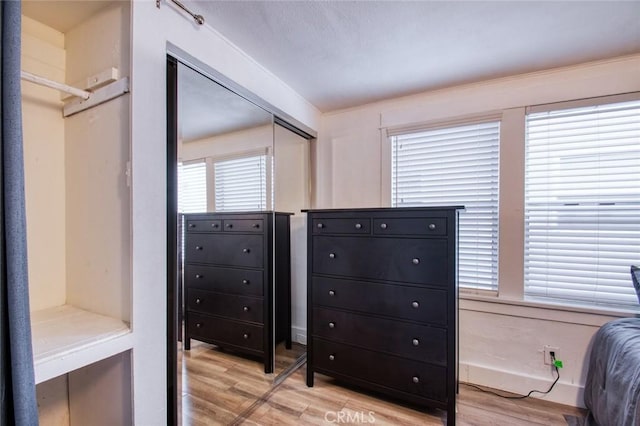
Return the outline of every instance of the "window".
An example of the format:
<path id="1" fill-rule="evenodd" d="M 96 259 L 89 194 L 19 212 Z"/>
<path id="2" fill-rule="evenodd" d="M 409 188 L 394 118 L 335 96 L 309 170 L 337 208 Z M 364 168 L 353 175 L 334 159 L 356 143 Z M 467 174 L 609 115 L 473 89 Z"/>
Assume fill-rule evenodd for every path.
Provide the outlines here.
<path id="1" fill-rule="evenodd" d="M 207 193 L 206 170 L 206 164 L 204 160 L 199 160 L 187 163 L 178 163 L 178 209 L 180 225 L 180 233 L 179 237 L 180 243 L 180 250 L 179 255 L 181 260 L 183 260 L 184 246 L 185 241 L 184 234 L 184 213 L 199 213 L 207 211 Z"/>
<path id="2" fill-rule="evenodd" d="M 561 302 L 598 304 L 621 306 L 637 306 L 637 300 L 631 282 L 629 268 L 640 261 L 640 101 L 629 101 L 611 104 L 546 111 L 531 110 L 526 119 L 525 208 L 525 296 L 550 299 Z"/>
<path id="3" fill-rule="evenodd" d="M 497 291 L 498 233 L 498 184 L 500 121 L 492 121 L 442 128 L 435 128 L 413 133 L 391 136 L 392 162 L 391 179 L 392 207 L 452 205 L 464 205 L 466 210 L 459 217 L 459 285 L 467 287 Z"/>
<path id="4" fill-rule="evenodd" d="M 214 162 L 215 211 L 250 211 L 265 210 L 267 205 L 267 182 L 266 155 L 257 155 Z"/>
<path id="5" fill-rule="evenodd" d="M 195 162 L 191 162 L 186 164 L 178 163 L 178 213 L 198 213 L 207 211 L 207 195 L 206 172 L 206 163 L 203 160 Z"/>

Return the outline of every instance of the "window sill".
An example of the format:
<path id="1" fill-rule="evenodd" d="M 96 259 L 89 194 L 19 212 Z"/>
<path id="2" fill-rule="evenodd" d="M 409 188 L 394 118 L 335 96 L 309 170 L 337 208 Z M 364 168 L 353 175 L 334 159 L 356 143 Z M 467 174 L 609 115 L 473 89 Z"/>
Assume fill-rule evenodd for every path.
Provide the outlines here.
<path id="1" fill-rule="evenodd" d="M 478 292 L 466 292 L 462 289 L 459 294 L 460 300 L 460 309 L 464 311 L 471 311 L 501 315 L 575 324 L 594 326 L 598 327 L 611 320 L 619 318 L 638 316 L 640 312 L 632 310 L 616 309 L 601 307 L 576 306 L 556 304 L 547 302 L 517 299 L 502 297 L 493 292 L 482 293 Z"/>

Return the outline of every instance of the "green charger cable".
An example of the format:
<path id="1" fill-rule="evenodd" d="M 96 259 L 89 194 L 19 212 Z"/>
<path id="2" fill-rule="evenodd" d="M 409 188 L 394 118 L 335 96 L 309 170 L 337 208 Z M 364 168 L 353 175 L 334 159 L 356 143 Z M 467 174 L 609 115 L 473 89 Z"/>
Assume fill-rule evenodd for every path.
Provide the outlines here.
<path id="1" fill-rule="evenodd" d="M 487 393 L 506 399 L 524 399 L 530 397 L 533 393 L 548 394 L 554 387 L 559 380 L 560 376 L 559 369 L 563 367 L 563 362 L 555 358 L 555 352 L 550 352 L 551 361 L 557 376 L 556 378 L 547 391 L 531 390 L 527 395 L 513 396 L 502 395 L 498 393 L 485 389 L 473 384 L 467 383 L 463 384 L 481 391 Z"/>

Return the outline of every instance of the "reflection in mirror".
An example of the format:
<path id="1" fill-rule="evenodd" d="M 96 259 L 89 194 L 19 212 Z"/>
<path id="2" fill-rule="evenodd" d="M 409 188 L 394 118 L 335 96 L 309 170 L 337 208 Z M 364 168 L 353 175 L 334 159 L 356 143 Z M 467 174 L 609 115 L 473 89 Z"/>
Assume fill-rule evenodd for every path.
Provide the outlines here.
<path id="1" fill-rule="evenodd" d="M 288 332 L 291 336 L 292 344 L 287 346 L 284 342 L 277 342 L 275 356 L 275 370 L 279 373 L 294 365 L 306 352 L 306 254 L 307 250 L 306 233 L 306 216 L 301 210 L 310 208 L 310 189 L 309 185 L 310 171 L 310 144 L 307 139 L 276 123 L 274 130 L 274 198 L 275 210 L 292 213 L 289 217 L 290 223 L 289 231 L 290 249 L 290 318 L 276 318 L 277 328 L 281 327 L 281 322 L 286 322 Z M 282 303 L 283 298 L 276 298 L 276 309 L 279 301 Z M 276 311 L 284 312 L 277 308 Z"/>
<path id="2" fill-rule="evenodd" d="M 178 390 L 182 413 L 178 417 L 184 425 L 205 421 L 223 424 L 230 424 L 271 388 L 274 376 L 273 371 L 273 308 L 271 288 L 273 269 L 269 260 L 279 255 L 270 253 L 274 244 L 273 186 L 273 118 L 271 114 L 183 64 L 178 64 L 177 94 L 179 247 L 176 261 L 178 265 L 178 291 L 183 290 L 178 318 L 184 320 L 178 354 Z"/>

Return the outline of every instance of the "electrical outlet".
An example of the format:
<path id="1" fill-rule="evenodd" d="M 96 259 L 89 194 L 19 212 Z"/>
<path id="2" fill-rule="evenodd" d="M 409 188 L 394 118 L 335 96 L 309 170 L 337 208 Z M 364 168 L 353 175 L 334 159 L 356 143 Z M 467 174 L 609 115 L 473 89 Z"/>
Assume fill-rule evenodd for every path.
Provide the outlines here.
<path id="1" fill-rule="evenodd" d="M 554 355 L 557 360 L 559 357 L 558 352 L 559 348 L 553 346 L 545 345 L 543 349 L 544 357 L 544 364 L 547 365 L 553 365 L 553 361 L 551 357 L 551 352 L 554 352 Z"/>

